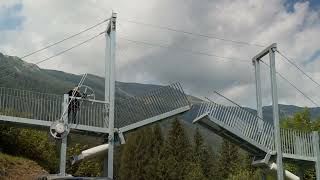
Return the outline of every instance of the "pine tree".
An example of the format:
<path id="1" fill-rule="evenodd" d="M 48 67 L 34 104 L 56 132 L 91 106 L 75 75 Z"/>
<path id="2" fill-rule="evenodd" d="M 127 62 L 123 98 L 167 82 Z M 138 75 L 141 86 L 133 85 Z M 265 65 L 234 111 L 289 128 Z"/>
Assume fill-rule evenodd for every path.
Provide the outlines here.
<path id="1" fill-rule="evenodd" d="M 172 180 L 183 180 L 187 178 L 189 172 L 192 168 L 192 159 L 191 157 L 192 149 L 187 136 L 185 132 L 183 127 L 176 118 L 171 124 L 171 128 L 169 131 L 168 136 L 161 152 L 159 171 L 161 179 Z"/>
<path id="2" fill-rule="evenodd" d="M 159 164 L 160 149 L 163 143 L 162 137 L 161 130 L 159 126 L 155 126 L 154 128 L 146 127 L 135 132 L 129 135 L 127 139 L 127 142 L 121 152 L 121 161 L 118 175 L 119 179 L 123 179 L 124 180 L 128 179 L 133 180 L 143 180 L 156 179 L 160 179 L 158 172 L 157 172 Z"/>
<path id="3" fill-rule="evenodd" d="M 239 167 L 239 158 L 238 147 L 231 143 L 226 140 L 224 140 L 222 144 L 222 146 L 220 150 L 218 165 L 218 175 L 217 179 L 222 180 L 226 179 L 230 176 L 228 175 L 234 174 L 238 171 Z"/>
<path id="4" fill-rule="evenodd" d="M 151 154 L 149 161 L 148 166 L 146 166 L 146 174 L 145 178 L 148 179 L 152 179 L 156 180 L 161 179 L 161 174 L 158 172 L 160 164 L 160 157 L 161 149 L 163 145 L 163 136 L 159 124 L 157 124 L 153 127 L 152 132 L 152 133 L 150 136 L 150 146 Z"/>
<path id="5" fill-rule="evenodd" d="M 203 170 L 199 164 L 193 164 L 193 165 L 187 176 L 185 180 L 208 180 L 208 178 L 204 175 Z"/>
<path id="6" fill-rule="evenodd" d="M 215 179 L 216 172 L 215 159 L 213 151 L 207 146 L 204 143 L 204 141 L 202 136 L 200 133 L 199 129 L 197 128 L 194 136 L 194 140 L 193 157 L 195 163 L 199 164 L 200 167 L 204 176 L 205 177 L 209 179 Z"/>
<path id="7" fill-rule="evenodd" d="M 141 159 L 140 158 L 140 150 L 142 150 L 142 144 L 144 144 L 143 133 L 143 129 L 141 129 L 136 132 L 129 134 L 125 145 L 124 146 L 122 154 L 120 167 L 119 170 L 119 179 L 122 180 L 132 179 L 133 180 L 139 180 L 141 175 L 142 175 L 141 165 L 143 160 Z"/>

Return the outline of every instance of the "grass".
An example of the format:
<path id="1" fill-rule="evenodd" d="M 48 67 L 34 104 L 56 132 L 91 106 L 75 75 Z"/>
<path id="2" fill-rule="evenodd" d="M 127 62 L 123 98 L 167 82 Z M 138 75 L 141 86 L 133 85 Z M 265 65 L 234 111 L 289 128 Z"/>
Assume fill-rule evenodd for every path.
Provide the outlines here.
<path id="1" fill-rule="evenodd" d="M 6 154 L 0 153 L 0 180 L 25 180 L 38 179 L 36 178 L 42 175 L 47 174 L 47 172 L 35 162 L 24 158 L 12 156 Z"/>

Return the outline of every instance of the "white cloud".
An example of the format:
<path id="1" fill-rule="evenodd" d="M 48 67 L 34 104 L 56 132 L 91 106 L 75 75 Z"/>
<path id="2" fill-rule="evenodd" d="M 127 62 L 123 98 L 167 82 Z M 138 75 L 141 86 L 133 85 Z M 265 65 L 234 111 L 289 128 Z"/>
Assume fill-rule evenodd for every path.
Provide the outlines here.
<path id="1" fill-rule="evenodd" d="M 267 45 L 273 42 L 277 42 L 280 49 L 302 66 L 320 47 L 320 42 L 317 38 L 320 32 L 320 12 L 309 8 L 308 2 L 296 3 L 293 12 L 287 12 L 281 0 L 272 0 L 268 1 L 260 0 L 216 0 L 212 1 L 178 0 L 174 1 L 170 0 L 108 1 L 89 0 L 69 1 L 61 1 L 43 0 L 36 3 L 31 0 L 22 1 L 0 1 L 0 8 L 7 7 L 16 3 L 22 3 L 23 7 L 21 14 L 26 17 L 21 29 L 0 32 L 0 52 L 20 56 L 55 41 L 77 32 L 109 16 L 113 8 L 119 15 L 118 37 L 125 37 L 131 39 L 195 50 L 233 58 L 248 59 L 248 64 L 218 61 L 217 58 L 195 55 L 174 50 L 138 45 L 118 38 L 118 80 L 125 81 L 136 81 L 144 83 L 160 83 L 165 84 L 175 81 L 181 81 L 188 92 L 199 95 L 206 95 L 213 89 L 225 92 L 240 103 L 251 106 L 255 106 L 255 94 L 253 70 L 250 60 L 261 48 L 250 46 L 244 46 L 228 42 L 192 36 L 129 23 L 125 20 L 133 20 L 190 31 L 197 33 L 203 33 L 224 38 Z M 78 49 L 74 50 L 41 65 L 41 67 L 58 69 L 75 73 L 81 73 L 88 72 L 103 75 L 104 50 L 105 38 L 101 37 Z M 318 89 L 285 63 L 280 63 L 277 55 L 277 68 L 305 92 L 320 102 L 320 98 L 316 98 Z M 280 102 L 301 105 L 312 105 L 281 80 L 278 82 Z M 53 54 L 104 30 L 105 25 L 59 46 L 45 51 L 26 60 L 33 62 Z M 315 61 L 303 68 L 316 79 L 320 80 L 319 63 Z M 263 73 L 264 83 L 264 104 L 270 103 L 268 69 L 264 69 Z"/>

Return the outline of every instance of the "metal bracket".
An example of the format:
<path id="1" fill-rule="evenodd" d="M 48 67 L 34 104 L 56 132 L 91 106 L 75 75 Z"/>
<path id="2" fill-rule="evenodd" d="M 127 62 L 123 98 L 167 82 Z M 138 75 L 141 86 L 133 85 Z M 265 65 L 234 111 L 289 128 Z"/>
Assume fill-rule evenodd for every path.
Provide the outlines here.
<path id="1" fill-rule="evenodd" d="M 255 56 L 254 56 L 252 60 L 254 61 L 259 60 L 263 57 L 268 54 L 270 50 L 277 49 L 277 45 L 278 44 L 274 43 L 272 44 L 263 50 L 258 54 Z"/>
<path id="2" fill-rule="evenodd" d="M 125 144 L 126 143 L 123 132 L 119 129 L 115 128 L 115 133 L 117 136 L 116 137 L 116 141 L 120 143 L 120 145 Z"/>
<path id="3" fill-rule="evenodd" d="M 270 150 L 263 158 L 262 160 L 261 157 L 259 157 L 255 156 L 252 162 L 252 165 L 256 167 L 268 167 L 269 161 L 271 157 L 272 153 Z"/>
<path id="4" fill-rule="evenodd" d="M 108 135 L 108 140 L 111 141 L 114 139 L 114 136 L 111 134 Z"/>

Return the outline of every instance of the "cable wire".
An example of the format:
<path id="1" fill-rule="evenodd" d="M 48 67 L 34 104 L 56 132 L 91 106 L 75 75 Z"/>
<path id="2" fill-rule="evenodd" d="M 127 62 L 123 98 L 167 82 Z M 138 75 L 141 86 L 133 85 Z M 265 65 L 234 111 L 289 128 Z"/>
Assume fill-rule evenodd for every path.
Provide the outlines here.
<path id="1" fill-rule="evenodd" d="M 286 78 L 280 73 L 276 71 L 276 74 L 283 79 L 288 83 L 296 90 L 306 98 L 313 104 L 318 107 L 320 106 L 308 96 L 303 92 L 296 86 L 290 81 Z M 269 68 L 271 68 L 269 65 L 261 60 L 260 61 Z"/>
<path id="2" fill-rule="evenodd" d="M 34 66 L 49 60 L 53 58 L 63 54 L 71 50 L 91 41 L 96 38 L 105 33 L 106 32 L 102 32 L 90 38 L 75 45 L 56 54 L 54 54 L 54 55 L 39 61 L 33 64 L 29 64 L 30 67 Z M 17 72 L 13 72 L 11 73 L 1 77 L 0 80 L 1 80 L 7 77 L 11 77 Z"/>
<path id="3" fill-rule="evenodd" d="M 307 77 L 314 83 L 319 87 L 320 87 L 320 84 L 316 81 L 309 75 L 304 71 L 301 69 L 303 68 L 301 68 L 291 60 L 282 53 L 280 51 L 276 50 L 279 55 L 281 56 L 288 62 L 295 67 Z"/>
<path id="4" fill-rule="evenodd" d="M 176 32 L 191 35 L 196 36 L 203 37 L 211 39 L 214 39 L 222 41 L 230 42 L 234 43 L 239 44 L 250 46 L 262 47 L 266 47 L 266 46 L 259 44 L 252 43 L 243 41 L 231 40 L 232 39 L 221 38 L 217 36 L 203 34 L 186 31 L 173 28 L 169 27 L 152 24 L 136 21 L 132 20 L 122 19 L 123 21 L 136 24 L 142 25 L 144 26 L 148 26 L 154 28 L 162 29 L 174 32 Z"/>
<path id="5" fill-rule="evenodd" d="M 250 63 L 250 61 L 242 59 L 226 57 L 221 56 L 213 54 L 205 53 L 206 52 L 195 51 L 191 49 L 181 48 L 173 47 L 167 46 L 169 45 L 164 45 L 152 43 L 141 41 L 133 40 L 122 37 L 119 37 L 119 39 L 123 39 L 130 42 L 138 44 L 144 44 L 142 45 L 153 46 L 168 49 L 172 49 L 189 53 L 194 54 L 207 56 L 214 57 L 222 59 L 231 60 L 236 62 L 249 63 Z"/>
<path id="6" fill-rule="evenodd" d="M 22 56 L 21 59 L 25 58 L 34 54 L 42 51 L 56 45 L 72 38 L 79 35 L 92 29 L 108 21 L 109 20 L 111 19 L 109 18 L 107 19 L 106 19 L 98 23 L 83 30 L 77 33 L 67 37 L 63 39 L 50 44 L 44 47 L 32 52 Z"/>
<path id="7" fill-rule="evenodd" d="M 106 19 L 98 23 L 83 30 L 77 33 L 67 37 L 63 39 L 47 45 L 39 49 L 24 55 L 19 59 L 23 59 L 35 54 L 49 48 L 61 43 L 68 40 L 73 38 L 77 36 L 94 28 L 101 25 L 102 24 L 108 21 L 109 20 L 111 19 L 109 18 L 107 19 Z M 6 64 L 2 64 L 1 66 L 0 64 L 0 68 L 4 67 L 5 65 L 6 67 Z M 6 63 L 9 64 L 11 63 Z M 3 70 L 5 70 L 4 68 Z"/>

